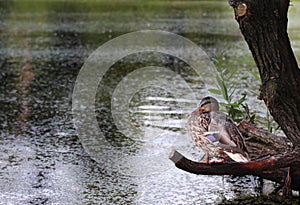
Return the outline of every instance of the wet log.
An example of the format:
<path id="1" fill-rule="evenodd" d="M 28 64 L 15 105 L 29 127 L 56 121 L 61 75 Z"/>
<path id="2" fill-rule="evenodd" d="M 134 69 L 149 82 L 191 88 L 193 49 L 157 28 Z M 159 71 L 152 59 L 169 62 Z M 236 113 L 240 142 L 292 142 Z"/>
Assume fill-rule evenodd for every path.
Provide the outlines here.
<path id="1" fill-rule="evenodd" d="M 245 142 L 248 148 L 250 153 L 249 153 L 251 158 L 259 158 L 265 155 L 273 155 L 286 152 L 287 151 L 291 151 L 292 149 L 292 144 L 290 140 L 286 137 L 284 136 L 278 136 L 269 132 L 263 128 L 259 128 L 252 123 L 249 122 L 244 120 L 238 124 L 238 128 L 239 130 L 246 139 Z"/>
<path id="2" fill-rule="evenodd" d="M 236 162 L 214 163 L 208 164 L 204 162 L 197 162 L 190 160 L 186 158 L 181 154 L 174 149 L 170 154 L 169 158 L 174 162 L 176 167 L 194 174 L 211 175 L 232 175 L 236 176 L 253 175 L 258 175 L 270 169 L 270 167 L 273 167 L 276 161 L 276 156 L 270 156 L 260 160 L 251 161 L 247 163 L 241 162 L 240 163 Z"/>
<path id="3" fill-rule="evenodd" d="M 170 153 L 169 158 L 174 162 L 176 167 L 183 170 L 194 174 L 209 175 L 228 175 L 237 176 L 252 175 L 257 176 L 274 181 L 278 183 L 283 183 L 287 175 L 287 170 L 282 170 L 281 168 L 289 167 L 292 164 L 299 167 L 300 165 L 300 160 L 293 157 L 294 152 L 289 152 L 283 155 L 279 154 L 280 155 L 267 156 L 263 158 L 250 161 L 246 163 L 240 162 L 233 162 L 217 163 L 207 164 L 204 162 L 196 162 L 188 159 L 175 150 Z M 297 170 L 293 170 L 292 175 L 297 175 L 298 179 L 298 184 L 296 179 L 292 180 L 292 189 L 299 190 L 299 173 Z"/>

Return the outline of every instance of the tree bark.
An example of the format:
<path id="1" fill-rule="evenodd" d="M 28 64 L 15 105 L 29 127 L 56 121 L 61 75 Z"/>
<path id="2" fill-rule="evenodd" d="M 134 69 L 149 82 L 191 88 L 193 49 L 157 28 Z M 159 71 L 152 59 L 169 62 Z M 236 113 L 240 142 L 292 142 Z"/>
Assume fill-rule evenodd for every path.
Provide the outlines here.
<path id="1" fill-rule="evenodd" d="M 252 53 L 260 74 L 262 82 L 260 99 L 263 99 L 275 121 L 278 123 L 286 135 L 292 142 L 294 146 L 300 146 L 300 71 L 291 47 L 287 31 L 287 23 L 288 21 L 287 14 L 290 3 L 290 0 L 230 0 L 229 3 L 234 8 L 236 20 L 239 24 L 240 29 Z"/>
<path id="2" fill-rule="evenodd" d="M 261 128 L 256 127 L 255 125 L 251 123 L 246 121 L 243 121 L 238 124 L 238 128 L 242 134 L 246 139 L 245 142 L 250 152 L 250 156 L 252 159 L 259 158 L 260 158 L 265 155 L 273 155 L 286 152 L 287 151 L 292 151 L 292 145 L 290 141 L 284 136 L 277 136 Z"/>
<path id="3" fill-rule="evenodd" d="M 235 13 L 235 17 L 239 25 L 241 31 L 247 43 L 259 70 L 262 82 L 260 99 L 263 99 L 267 107 L 274 119 L 280 126 L 286 135 L 291 141 L 295 150 L 299 150 L 300 142 L 300 71 L 290 43 L 287 31 L 287 25 L 288 19 L 287 15 L 291 0 L 229 0 L 229 4 L 234 8 Z M 300 168 L 299 164 L 290 163 L 288 166 L 293 170 L 292 176 L 292 183 L 299 185 L 299 176 Z M 293 158 L 300 158 L 300 152 L 293 151 Z"/>

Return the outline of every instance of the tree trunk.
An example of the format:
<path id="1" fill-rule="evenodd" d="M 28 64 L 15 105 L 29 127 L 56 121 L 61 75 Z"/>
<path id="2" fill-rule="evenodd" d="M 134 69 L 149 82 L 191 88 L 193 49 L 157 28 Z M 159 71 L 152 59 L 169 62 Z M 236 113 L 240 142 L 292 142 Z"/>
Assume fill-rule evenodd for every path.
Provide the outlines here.
<path id="1" fill-rule="evenodd" d="M 234 8 L 236 20 L 239 24 L 240 29 L 252 53 L 260 74 L 262 82 L 260 99 L 263 99 L 271 114 L 275 120 L 280 126 L 286 135 L 292 141 L 295 150 L 299 150 L 300 140 L 300 71 L 296 59 L 292 50 L 287 31 L 287 24 L 288 20 L 287 15 L 290 4 L 290 0 L 233 0 L 229 0 L 229 4 Z M 290 164 L 291 170 L 293 170 L 292 176 L 292 183 L 299 185 L 299 174 L 300 166 L 296 164 Z M 300 152 L 294 152 L 294 158 L 300 158 Z"/>
<path id="2" fill-rule="evenodd" d="M 252 53 L 260 74 L 262 82 L 260 99 L 263 99 L 271 114 L 287 136 L 292 142 L 294 146 L 300 146 L 300 71 L 291 47 L 287 32 L 287 13 L 290 2 L 289 0 L 247 0 L 243 1 L 237 0 L 230 0 L 230 4 L 234 9 L 237 22 L 239 23 L 240 29 Z"/>
<path id="3" fill-rule="evenodd" d="M 239 25 L 241 31 L 251 51 L 259 71 L 262 81 L 260 99 L 264 100 L 266 105 L 274 119 L 280 126 L 290 141 L 290 143 L 283 138 L 275 136 L 246 122 L 240 123 L 239 128 L 242 133 L 251 138 L 245 142 L 250 148 L 250 153 L 252 161 L 248 163 L 239 163 L 209 164 L 193 162 L 185 158 L 179 153 L 175 151 L 171 153 L 170 158 L 177 167 L 189 172 L 199 174 L 213 174 L 222 175 L 227 174 L 240 176 L 247 174 L 252 174 L 278 182 L 283 182 L 289 166 L 292 181 L 291 184 L 293 189 L 299 190 L 300 172 L 300 71 L 295 57 L 292 50 L 287 32 L 287 14 L 290 3 L 290 0 L 229 0 L 229 4 L 234 8 L 235 17 Z"/>

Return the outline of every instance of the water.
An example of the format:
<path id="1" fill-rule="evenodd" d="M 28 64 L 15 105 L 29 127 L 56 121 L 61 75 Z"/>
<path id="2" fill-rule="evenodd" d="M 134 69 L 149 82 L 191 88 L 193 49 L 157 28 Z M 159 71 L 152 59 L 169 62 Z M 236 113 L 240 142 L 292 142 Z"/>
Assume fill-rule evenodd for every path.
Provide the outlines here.
<path id="1" fill-rule="evenodd" d="M 256 195 L 262 191 L 260 181 L 253 177 L 234 178 L 217 176 L 198 176 L 178 170 L 167 157 L 171 149 L 177 149 L 187 157 L 197 160 L 204 155 L 193 146 L 185 130 L 185 121 L 188 113 L 192 111 L 201 97 L 206 94 L 213 73 L 203 68 L 201 77 L 185 62 L 175 57 L 160 53 L 150 52 L 132 54 L 119 60 L 106 72 L 97 88 L 95 105 L 97 124 L 102 134 L 102 139 L 99 133 L 90 138 L 79 134 L 74 125 L 72 111 L 72 97 L 76 79 L 82 66 L 92 52 L 106 42 L 126 33 L 142 30 L 162 30 L 178 34 L 201 46 L 209 56 L 224 53 L 222 60 L 225 67 L 239 67 L 237 96 L 247 89 L 249 106 L 262 116 L 266 115 L 265 107 L 256 101 L 256 95 L 249 90 L 257 90 L 259 82 L 248 72 L 256 70 L 253 60 L 233 18 L 232 9 L 223 1 L 184 2 L 174 1 L 120 1 L 33 1 L 0 1 L 0 64 L 1 68 L 0 77 L 0 129 L 0 204 L 215 204 L 223 199 L 243 195 Z M 298 23 L 300 3 L 294 1 L 290 11 L 289 30 L 293 48 L 298 59 L 300 59 L 300 28 Z M 127 100 L 127 121 L 122 120 L 124 101 L 119 100 Z M 130 98 L 120 97 L 123 92 L 131 93 Z M 181 50 L 175 48 L 171 51 L 179 55 Z M 152 84 L 142 87 L 143 82 Z M 249 85 L 249 80 L 254 83 Z"/>

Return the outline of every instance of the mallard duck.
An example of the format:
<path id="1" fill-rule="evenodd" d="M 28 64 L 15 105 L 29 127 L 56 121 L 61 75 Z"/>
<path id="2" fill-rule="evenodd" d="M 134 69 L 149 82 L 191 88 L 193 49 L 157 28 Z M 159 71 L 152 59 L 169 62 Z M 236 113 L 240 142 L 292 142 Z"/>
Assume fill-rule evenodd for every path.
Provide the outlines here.
<path id="1" fill-rule="evenodd" d="M 191 135 L 193 142 L 206 153 L 206 163 L 209 163 L 209 156 L 215 157 L 221 159 L 220 163 L 222 163 L 226 160 L 240 162 L 246 162 L 250 161 L 247 148 L 245 144 L 244 139 L 242 135 L 239 131 L 235 124 L 228 115 L 224 113 L 219 111 L 219 102 L 214 98 L 209 96 L 202 99 L 198 108 L 190 114 L 187 124 L 188 133 Z"/>

